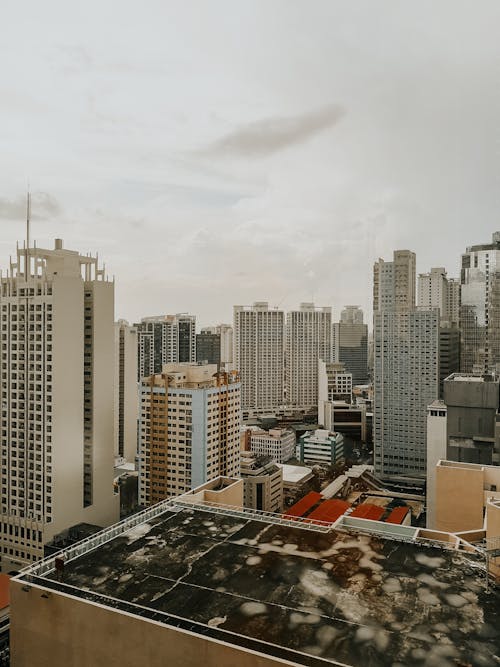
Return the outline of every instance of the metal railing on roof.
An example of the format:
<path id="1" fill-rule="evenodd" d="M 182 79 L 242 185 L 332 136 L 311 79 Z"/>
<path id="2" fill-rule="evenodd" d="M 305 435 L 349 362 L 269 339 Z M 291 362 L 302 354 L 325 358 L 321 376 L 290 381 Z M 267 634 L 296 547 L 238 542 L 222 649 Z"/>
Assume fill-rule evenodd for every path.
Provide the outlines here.
<path id="1" fill-rule="evenodd" d="M 183 508 L 188 508 L 201 510 L 219 514 L 223 514 L 248 520 L 249 519 L 296 528 L 301 528 L 323 532 L 329 532 L 332 526 L 332 522 L 328 522 L 312 519 L 305 517 L 296 517 L 288 519 L 281 514 L 243 507 L 237 507 L 209 501 L 199 501 L 192 503 L 176 499 L 173 503 Z"/>
<path id="2" fill-rule="evenodd" d="M 23 569 L 18 576 L 20 580 L 26 575 L 44 576 L 55 569 L 55 558 L 62 558 L 67 562 L 89 552 L 105 543 L 126 532 L 131 528 L 155 518 L 167 511 L 179 511 L 171 499 L 156 504 L 137 513 L 99 532 L 36 563 Z"/>

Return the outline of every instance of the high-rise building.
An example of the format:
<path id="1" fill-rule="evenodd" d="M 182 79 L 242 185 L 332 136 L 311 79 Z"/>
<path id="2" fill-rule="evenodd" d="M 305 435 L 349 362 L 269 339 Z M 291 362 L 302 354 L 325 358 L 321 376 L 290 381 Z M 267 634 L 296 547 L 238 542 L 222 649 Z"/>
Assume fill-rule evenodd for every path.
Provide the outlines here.
<path id="1" fill-rule="evenodd" d="M 326 362 L 320 359 L 318 363 L 318 411 L 320 415 L 322 411 L 322 407 L 325 402 L 341 401 L 350 404 L 352 401 L 352 374 L 347 371 L 344 364 L 333 362 Z"/>
<path id="2" fill-rule="evenodd" d="M 1 322 L 0 337 L 2 362 L 0 392 L 2 410 L 1 451 L 1 524 L 0 543 L 3 569 L 13 569 L 42 557 L 46 543 L 75 524 L 83 522 L 104 526 L 118 519 L 119 502 L 113 491 L 113 471 L 114 283 L 107 279 L 96 258 L 65 249 L 61 240 L 56 238 L 54 250 L 31 247 L 17 251 L 17 258 L 0 280 L 0 302 Z"/>
<path id="3" fill-rule="evenodd" d="M 242 411 L 249 413 L 259 413 L 274 412 L 282 408 L 284 401 L 285 320 L 283 311 L 278 309 L 269 309 L 267 302 L 257 302 L 252 306 L 234 306 L 234 366 L 240 373 Z"/>
<path id="4" fill-rule="evenodd" d="M 438 397 L 439 309 L 421 310 L 415 309 L 415 254 L 408 251 L 394 251 L 394 262 L 377 261 L 374 268 L 374 461 L 377 474 L 384 476 L 399 476 L 424 477 L 426 473 L 426 420 L 427 406 Z"/>
<path id="5" fill-rule="evenodd" d="M 447 288 L 447 315 L 449 323 L 453 326 L 458 326 L 460 319 L 461 289 L 460 280 L 449 278 Z"/>
<path id="6" fill-rule="evenodd" d="M 500 232 L 494 232 L 491 243 L 468 247 L 462 257 L 461 286 L 460 326 L 462 335 L 461 346 L 461 372 L 468 373 L 500 372 Z"/>
<path id="7" fill-rule="evenodd" d="M 427 309 L 438 308 L 440 316 L 439 347 L 439 397 L 443 397 L 443 383 L 445 378 L 460 370 L 460 332 L 458 326 L 458 305 L 460 298 L 460 287 L 457 281 L 447 278 L 446 270 L 442 267 L 431 268 L 429 273 L 418 274 L 418 307 Z"/>
<path id="8" fill-rule="evenodd" d="M 490 465 L 498 462 L 498 442 L 500 435 L 500 417 L 499 413 L 500 391 L 500 383 L 498 379 L 490 375 L 477 376 L 469 374 L 455 373 L 446 379 L 444 383 L 444 400 L 447 410 L 447 431 L 446 458 L 452 461 Z"/>
<path id="9" fill-rule="evenodd" d="M 313 303 L 302 303 L 299 310 L 292 311 L 287 314 L 286 359 L 286 402 L 288 407 L 297 409 L 308 410 L 317 406 L 318 400 L 318 360 L 323 359 L 330 361 L 333 353 L 332 342 L 332 324 L 330 307 L 316 308 Z"/>
<path id="10" fill-rule="evenodd" d="M 241 409 L 240 398 L 240 384 L 236 373 L 218 373 L 216 364 L 166 364 L 162 373 L 141 380 L 140 459 L 139 500 L 141 505 L 148 505 L 189 490 L 220 475 L 235 475 L 239 474 Z"/>
<path id="11" fill-rule="evenodd" d="M 346 306 L 342 312 L 340 322 L 334 324 L 334 332 L 333 336 L 334 344 L 334 360 L 345 364 L 347 371 L 352 374 L 352 378 L 353 384 L 363 384 L 367 383 L 369 374 L 368 369 L 368 326 L 363 323 L 363 311 L 357 306 Z"/>
<path id="12" fill-rule="evenodd" d="M 430 272 L 419 274 L 418 281 L 418 306 L 421 308 L 438 308 L 440 313 L 441 323 L 448 327 L 458 326 L 459 320 L 460 296 L 460 284 L 458 280 L 447 277 L 446 270 L 442 267 L 431 268 Z"/>
<path id="13" fill-rule="evenodd" d="M 446 271 L 444 267 L 431 268 L 430 273 L 421 273 L 418 277 L 418 306 L 424 308 L 438 308 L 439 310 L 441 319 L 446 320 L 448 319 L 447 307 L 448 309 L 447 289 L 448 281 Z"/>
<path id="14" fill-rule="evenodd" d="M 137 454 L 137 425 L 139 400 L 138 395 L 137 372 L 137 328 L 130 325 L 126 320 L 119 320 L 115 325 L 115 378 L 114 382 L 115 396 L 115 455 L 123 457 L 133 463 Z"/>
<path id="15" fill-rule="evenodd" d="M 380 310 L 404 310 L 415 307 L 415 282 L 416 260 L 415 253 L 407 250 L 396 250 L 393 254 L 393 261 L 389 263 L 380 258 L 374 265 L 373 302 L 373 312 Z"/>
<path id="16" fill-rule="evenodd" d="M 197 362 L 205 362 L 209 364 L 215 364 L 219 369 L 221 365 L 221 339 L 220 335 L 212 331 L 211 328 L 201 329 L 200 334 L 196 334 L 196 358 Z"/>
<path id="17" fill-rule="evenodd" d="M 196 361 L 196 316 L 185 314 L 172 315 L 156 316 L 143 318 L 139 324 L 135 325 L 138 331 L 138 380 L 162 372 L 163 365 L 170 363 L 190 363 Z"/>

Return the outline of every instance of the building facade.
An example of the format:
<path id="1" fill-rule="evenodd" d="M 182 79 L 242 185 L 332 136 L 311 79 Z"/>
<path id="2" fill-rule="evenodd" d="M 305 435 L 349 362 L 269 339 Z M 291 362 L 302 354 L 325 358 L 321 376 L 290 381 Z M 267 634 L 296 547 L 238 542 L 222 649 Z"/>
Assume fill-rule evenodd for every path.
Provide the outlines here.
<path id="1" fill-rule="evenodd" d="M 364 384 L 368 382 L 369 373 L 368 368 L 368 326 L 363 323 L 363 311 L 357 306 L 346 306 L 342 312 L 340 322 L 334 324 L 334 360 L 345 364 L 347 371 L 352 374 L 352 378 L 353 384 Z"/>
<path id="2" fill-rule="evenodd" d="M 36 248 L 18 249 L 16 261 L 0 279 L 0 345 L 2 361 L 0 390 L 2 410 L 1 451 L 1 543 L 2 569 L 16 569 L 43 556 L 44 544 L 73 525 L 84 522 L 105 526 L 115 521 L 119 514 L 118 496 L 113 494 L 113 469 L 114 285 L 105 275 L 96 258 L 65 249 L 61 240 L 56 238 L 54 250 Z"/>
<path id="3" fill-rule="evenodd" d="M 461 346 L 461 372 L 481 374 L 487 372 L 500 372 L 500 232 L 494 232 L 492 243 L 468 247 L 462 257 L 461 284 L 460 326 L 462 335 Z"/>
<path id="4" fill-rule="evenodd" d="M 394 262 L 377 261 L 374 268 L 374 461 L 376 473 L 381 476 L 426 477 L 426 422 L 427 406 L 438 398 L 439 364 L 439 328 L 440 318 L 438 309 L 415 309 L 415 254 L 406 251 L 394 251 Z"/>
<path id="5" fill-rule="evenodd" d="M 219 334 L 213 332 L 211 328 L 201 329 L 200 334 L 196 334 L 196 361 L 211 364 L 215 364 L 220 370 L 221 364 L 221 338 Z"/>
<path id="6" fill-rule="evenodd" d="M 235 368 L 239 371 L 241 379 L 241 394 L 242 410 L 247 413 L 273 413 L 282 408 L 284 403 L 285 313 L 278 309 L 269 309 L 268 302 L 257 302 L 252 306 L 234 306 L 234 358 Z"/>
<path id="7" fill-rule="evenodd" d="M 233 476 L 239 473 L 241 409 L 240 385 L 237 374 L 218 373 L 216 365 L 180 364 L 167 364 L 161 374 L 145 378 L 141 382 L 140 455 L 139 501 L 141 505 L 149 505 L 164 499 L 183 493 L 220 475 Z"/>
<path id="8" fill-rule="evenodd" d="M 190 363 L 196 361 L 196 316 L 185 314 L 172 315 L 156 316 L 143 318 L 139 324 L 135 325 L 138 332 L 138 380 L 162 372 L 163 365 L 170 363 Z"/>
<path id="9" fill-rule="evenodd" d="M 297 447 L 297 458 L 303 463 L 321 463 L 333 466 L 344 461 L 344 441 L 343 437 L 340 433 L 336 433 L 323 429 L 316 429 L 318 430 L 306 432 L 299 440 Z"/>
<path id="10" fill-rule="evenodd" d="M 318 400 L 318 363 L 319 359 L 331 360 L 333 355 L 332 338 L 332 320 L 330 307 L 316 308 L 313 303 L 301 303 L 299 310 L 291 311 L 287 313 L 286 354 L 286 403 L 288 407 L 293 409 L 308 410 L 316 407 Z"/>
<path id="11" fill-rule="evenodd" d="M 115 455 L 124 458 L 128 461 L 133 462 L 137 454 L 137 427 L 139 400 L 138 396 L 137 367 L 138 356 L 137 329 L 124 320 L 119 320 L 115 325 L 115 377 L 114 381 L 115 397 L 115 410 L 114 414 L 115 422 Z"/>
<path id="12" fill-rule="evenodd" d="M 283 509 L 283 476 L 282 469 L 268 456 L 258 456 L 251 452 L 241 452 L 240 474 L 244 482 L 244 506 L 248 508 L 267 512 L 280 513 Z"/>
<path id="13" fill-rule="evenodd" d="M 278 463 L 284 463 L 295 456 L 296 440 L 296 436 L 294 431 L 290 429 L 271 429 L 267 431 L 260 429 L 252 429 L 249 436 L 250 442 L 250 450 L 257 456 L 269 456 L 274 461 Z"/>

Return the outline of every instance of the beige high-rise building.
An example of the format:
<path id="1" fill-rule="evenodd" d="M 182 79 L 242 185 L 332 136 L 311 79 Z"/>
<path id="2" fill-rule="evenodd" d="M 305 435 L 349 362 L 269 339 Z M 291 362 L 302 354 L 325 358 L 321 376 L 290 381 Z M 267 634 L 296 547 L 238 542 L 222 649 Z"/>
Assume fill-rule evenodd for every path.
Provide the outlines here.
<path id="1" fill-rule="evenodd" d="M 393 261 L 389 263 L 380 258 L 374 265 L 373 304 L 374 312 L 380 310 L 404 310 L 415 307 L 416 254 L 407 250 L 396 250 L 393 254 Z"/>
<path id="2" fill-rule="evenodd" d="M 427 407 L 439 396 L 439 309 L 415 309 L 415 254 L 406 250 L 394 252 L 394 262 L 377 261 L 374 266 L 374 412 L 373 421 L 375 470 L 380 476 L 389 477 L 393 475 L 424 478 L 426 472 L 426 427 Z"/>
<path id="3" fill-rule="evenodd" d="M 241 410 L 240 384 L 237 373 L 218 373 L 216 364 L 166 364 L 163 372 L 141 380 L 140 454 L 139 500 L 141 505 L 149 505 L 159 501 L 188 491 L 220 475 L 239 475 Z"/>
<path id="4" fill-rule="evenodd" d="M 234 305 L 234 363 L 241 376 L 241 391 L 242 411 L 249 413 L 273 413 L 283 407 L 284 401 L 285 312 L 278 309 L 270 309 L 267 302 L 255 302 L 253 306 Z"/>
<path id="5" fill-rule="evenodd" d="M 115 378 L 114 382 L 115 396 L 115 455 L 123 457 L 128 461 L 133 462 L 137 454 L 137 426 L 139 402 L 137 376 L 137 328 L 124 320 L 119 320 L 115 325 Z"/>
<path id="6" fill-rule="evenodd" d="M 308 410 L 317 406 L 318 400 L 318 363 L 320 359 L 332 360 L 333 351 L 332 336 L 332 312 L 330 307 L 316 308 L 313 303 L 301 303 L 299 310 L 291 311 L 287 313 L 286 360 L 286 403 L 289 408 Z"/>
<path id="7" fill-rule="evenodd" d="M 443 324 L 447 326 L 458 325 L 459 321 L 460 297 L 460 285 L 459 280 L 448 278 L 444 267 L 431 268 L 430 272 L 419 274 L 418 279 L 418 306 L 421 308 L 438 308 L 440 313 L 440 317 Z"/>
<path id="8" fill-rule="evenodd" d="M 1 527 L 0 540 L 3 570 L 16 569 L 43 556 L 44 544 L 73 525 L 83 522 L 106 526 L 119 518 L 119 502 L 113 491 L 113 471 L 114 283 L 107 280 L 96 258 L 65 249 L 61 240 L 56 239 L 54 250 L 33 247 L 17 251 L 16 259 L 0 280 L 0 339 L 2 360 L 0 394 L 2 408 L 1 453 Z"/>

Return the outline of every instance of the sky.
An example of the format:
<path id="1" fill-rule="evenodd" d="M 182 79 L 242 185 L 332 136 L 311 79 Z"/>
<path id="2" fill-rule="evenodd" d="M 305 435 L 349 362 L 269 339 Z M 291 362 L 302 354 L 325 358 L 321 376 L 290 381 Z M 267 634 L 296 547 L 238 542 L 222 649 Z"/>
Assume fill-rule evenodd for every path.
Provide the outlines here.
<path id="1" fill-rule="evenodd" d="M 137 322 L 143 316 L 180 312 L 196 313 L 200 326 L 232 321 L 232 305 L 267 300 L 273 306 L 294 310 L 303 300 L 333 307 L 335 320 L 345 304 L 360 304 L 371 317 L 372 267 L 378 256 L 390 261 L 394 248 L 415 250 L 419 273 L 443 265 L 457 277 L 461 254 L 468 245 L 489 241 L 493 231 L 500 229 L 500 3 L 496 0 L 421 0 L 415 3 L 398 0 L 178 0 L 45 2 L 3 0 L 0 12 L 0 267 L 4 267 L 24 234 L 26 186 L 32 191 L 32 235 L 40 246 L 52 246 L 54 237 L 62 237 L 67 248 L 99 254 L 116 281 L 116 316 Z"/>

